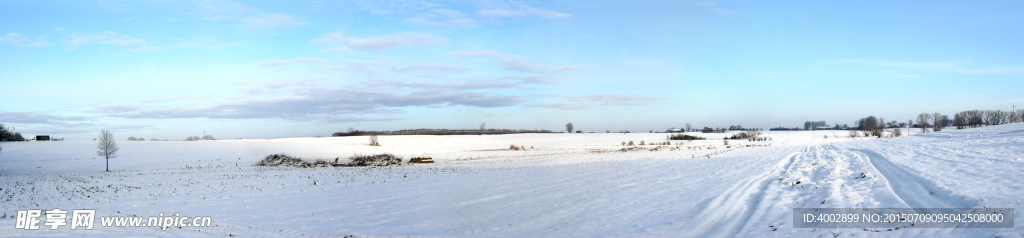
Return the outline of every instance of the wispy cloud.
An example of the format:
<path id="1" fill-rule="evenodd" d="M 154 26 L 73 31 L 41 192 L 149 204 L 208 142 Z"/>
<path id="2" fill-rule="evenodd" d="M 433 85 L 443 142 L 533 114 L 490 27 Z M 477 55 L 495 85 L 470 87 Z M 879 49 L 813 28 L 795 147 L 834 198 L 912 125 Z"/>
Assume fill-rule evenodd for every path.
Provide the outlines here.
<path id="1" fill-rule="evenodd" d="M 189 95 L 173 96 L 158 98 L 145 99 L 135 100 L 135 102 L 142 103 L 162 103 L 175 101 L 190 100 L 200 100 L 213 98 L 214 94 L 208 94 L 204 95 Z"/>
<path id="2" fill-rule="evenodd" d="M 705 1 L 684 1 L 683 3 L 687 5 L 690 9 L 694 9 L 708 12 L 723 16 L 729 16 L 736 11 L 720 7 L 717 2 Z"/>
<path id="3" fill-rule="evenodd" d="M 220 21 L 236 21 L 240 23 L 237 26 L 241 29 L 249 30 L 259 32 L 270 32 L 283 29 L 305 26 L 310 24 L 299 17 L 282 13 L 268 12 L 248 6 L 242 3 L 224 0 L 208 0 L 204 1 L 194 1 L 195 9 L 188 13 L 198 16 L 205 20 Z"/>
<path id="4" fill-rule="evenodd" d="M 255 63 L 256 65 L 263 66 L 275 66 L 288 64 L 297 62 L 300 63 L 321 63 L 328 62 L 328 60 L 321 59 L 317 58 L 307 57 L 300 57 L 288 60 L 282 59 L 269 59 L 261 60 Z"/>
<path id="5" fill-rule="evenodd" d="M 220 42 L 217 37 L 211 36 L 199 36 L 191 38 L 184 39 L 180 39 L 180 42 L 175 47 L 192 48 L 220 48 L 233 46 L 232 44 Z"/>
<path id="6" fill-rule="evenodd" d="M 43 40 L 32 40 L 18 33 L 9 33 L 0 37 L 0 45 L 18 46 L 35 47 L 43 47 L 53 45 L 49 41 Z"/>
<path id="7" fill-rule="evenodd" d="M 296 17 L 289 15 L 278 13 L 273 13 L 271 14 L 266 14 L 255 16 L 251 16 L 244 18 L 239 26 L 246 29 L 257 30 L 268 30 L 285 28 L 289 28 L 308 25 L 308 22 L 300 21 Z"/>
<path id="8" fill-rule="evenodd" d="M 243 98 L 208 105 L 190 106 L 114 105 L 96 106 L 89 112 L 98 113 L 110 117 L 140 119 L 191 118 L 232 119 L 273 119 L 293 121 L 328 123 L 343 121 L 395 120 L 395 116 L 388 116 L 406 107 L 441 107 L 458 106 L 481 107 L 506 107 L 518 104 L 524 99 L 518 96 L 470 91 L 474 89 L 493 87 L 511 87 L 515 85 L 488 85 L 484 82 L 470 83 L 437 83 L 398 81 L 384 81 L 361 84 L 335 85 L 316 83 L 312 81 L 298 81 L 292 84 L 284 83 L 271 83 L 246 91 L 252 95 Z"/>
<path id="9" fill-rule="evenodd" d="M 456 56 L 473 57 L 480 57 L 493 58 L 500 62 L 503 69 L 514 71 L 534 73 L 558 73 L 578 70 L 583 68 L 583 65 L 554 66 L 550 66 L 537 63 L 528 60 L 523 56 L 504 54 L 489 50 L 478 50 L 476 51 L 463 51 L 450 53 L 450 55 Z"/>
<path id="10" fill-rule="evenodd" d="M 475 19 L 457 10 L 440 8 L 442 9 L 431 9 L 425 12 L 416 14 L 416 16 L 403 20 L 404 23 L 415 25 L 419 25 L 437 27 L 462 28 L 472 28 L 478 26 L 478 21 Z"/>
<path id="11" fill-rule="evenodd" d="M 471 69 L 473 67 L 462 65 L 439 62 L 420 62 L 406 65 L 394 66 L 393 65 L 392 70 L 398 72 L 405 73 L 416 76 L 429 77 L 438 77 L 461 73 Z"/>
<path id="12" fill-rule="evenodd" d="M 422 32 L 403 32 L 395 34 L 365 38 L 346 37 L 341 33 L 330 33 L 321 38 L 311 40 L 311 43 L 323 45 L 342 45 L 348 48 L 368 50 L 389 50 L 398 48 L 433 45 L 441 45 L 446 43 L 450 40 L 444 37 Z"/>
<path id="13" fill-rule="evenodd" d="M 141 52 L 159 50 L 165 47 L 150 44 L 147 40 L 142 39 L 120 34 L 112 31 L 105 31 L 98 33 L 76 33 L 68 35 L 68 39 L 65 43 L 73 48 L 96 44 L 97 45 L 107 45 L 118 46 L 126 50 L 134 52 Z"/>
<path id="14" fill-rule="evenodd" d="M 572 16 L 566 13 L 556 12 L 533 7 L 518 1 L 511 0 L 506 2 L 501 1 L 487 2 L 481 2 L 481 8 L 475 13 L 480 17 L 491 20 L 503 18 L 509 18 L 529 16 L 536 16 L 546 18 L 567 18 Z"/>
<path id="15" fill-rule="evenodd" d="M 590 105 L 583 103 L 543 103 L 539 104 L 527 104 L 527 106 L 543 108 L 557 109 L 568 110 L 585 110 L 590 109 Z"/>
<path id="16" fill-rule="evenodd" d="M 77 116 L 60 116 L 49 113 L 37 112 L 8 112 L 0 111 L 0 122 L 9 123 L 7 126 L 13 126 L 13 124 L 24 125 L 23 127 L 18 127 L 16 131 L 31 134 L 46 134 L 53 135 L 98 132 L 102 129 L 107 129 L 117 131 L 135 130 L 153 127 L 150 125 L 113 125 L 101 123 L 96 123 L 93 117 Z"/>
<path id="17" fill-rule="evenodd" d="M 924 62 L 902 61 L 868 60 L 840 60 L 836 62 L 847 64 L 855 64 L 875 66 L 895 69 L 910 70 L 939 71 L 960 73 L 967 74 L 981 74 L 1004 75 L 1024 75 L 1024 66 L 1005 66 L 979 67 L 969 67 L 966 63 L 946 62 Z"/>
<path id="18" fill-rule="evenodd" d="M 318 4 L 321 8 L 334 9 L 347 9 L 356 8 L 377 15 L 412 15 L 401 22 L 408 24 L 424 26 L 454 28 L 470 28 L 477 27 L 483 24 L 499 24 L 511 19 L 517 18 L 536 17 L 552 19 L 558 19 L 572 17 L 567 13 L 559 12 L 531 6 L 523 2 L 511 0 L 492 0 L 463 2 L 459 1 L 449 2 L 403 1 L 388 1 L 355 1 L 335 4 L 355 6 L 340 6 L 330 7 L 325 4 Z"/>
<path id="19" fill-rule="evenodd" d="M 564 95 L 558 95 L 551 94 L 547 95 L 535 95 L 539 97 L 556 98 L 566 100 L 569 102 L 529 104 L 527 106 L 546 108 L 569 110 L 585 110 L 589 109 L 593 106 L 624 106 L 647 105 L 654 104 L 666 99 L 666 98 L 638 96 L 634 95 L 612 94 L 596 94 L 576 96 Z"/>

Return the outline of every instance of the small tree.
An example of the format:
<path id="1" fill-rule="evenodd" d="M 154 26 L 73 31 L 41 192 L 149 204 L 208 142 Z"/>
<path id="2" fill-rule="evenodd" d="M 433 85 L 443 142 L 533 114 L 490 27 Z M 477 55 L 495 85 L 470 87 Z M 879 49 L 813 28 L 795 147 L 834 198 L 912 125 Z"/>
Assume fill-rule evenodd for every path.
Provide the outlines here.
<path id="1" fill-rule="evenodd" d="M 943 126 L 943 115 L 937 112 L 936 112 L 932 114 L 933 127 L 933 131 L 936 132 L 941 131 L 941 130 Z"/>
<path id="2" fill-rule="evenodd" d="M 203 135 L 205 136 L 201 139 L 204 140 L 216 140 L 215 138 L 210 135 Z"/>
<path id="3" fill-rule="evenodd" d="M 848 136 L 851 138 L 854 138 L 858 136 L 858 132 L 854 130 L 849 130 Z"/>
<path id="4" fill-rule="evenodd" d="M 688 132 L 692 131 L 692 128 L 690 123 L 686 123 L 685 125 L 685 129 L 687 133 Z"/>
<path id="5" fill-rule="evenodd" d="M 479 129 L 480 131 L 484 131 L 485 129 L 486 123 L 481 123 Z"/>
<path id="6" fill-rule="evenodd" d="M 927 113 L 920 113 L 917 118 L 919 126 L 920 127 L 922 131 L 921 133 L 925 133 L 929 124 L 930 115 Z"/>
<path id="7" fill-rule="evenodd" d="M 572 133 L 574 128 L 574 127 L 572 123 L 568 123 L 567 125 L 566 123 L 566 130 L 568 133 Z"/>
<path id="8" fill-rule="evenodd" d="M 119 148 L 117 145 L 113 135 L 110 131 L 106 130 L 102 130 L 97 147 L 97 155 L 105 157 L 106 161 L 106 171 L 109 172 L 109 158 L 116 158 Z"/>
<path id="9" fill-rule="evenodd" d="M 901 136 L 901 132 L 900 127 L 899 129 L 898 127 L 893 129 L 892 134 L 895 137 L 899 137 Z"/>
<path id="10" fill-rule="evenodd" d="M 369 137 L 370 142 L 370 146 L 380 146 L 377 135 L 375 134 L 371 134 Z"/>

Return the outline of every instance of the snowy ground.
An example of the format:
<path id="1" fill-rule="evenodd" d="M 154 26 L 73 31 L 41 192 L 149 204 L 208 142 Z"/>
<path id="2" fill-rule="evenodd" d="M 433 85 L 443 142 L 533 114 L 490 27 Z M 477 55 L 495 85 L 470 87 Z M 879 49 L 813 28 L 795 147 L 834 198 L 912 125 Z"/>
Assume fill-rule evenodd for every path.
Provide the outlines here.
<path id="1" fill-rule="evenodd" d="M 664 142 L 666 134 L 539 134 L 467 136 L 381 136 L 381 147 L 368 147 L 366 137 L 180 142 L 119 142 L 122 155 L 110 161 L 111 173 L 103 172 L 105 161 L 95 156 L 95 141 L 4 142 L 0 163 L 0 218 L 0 237 L 53 235 L 58 236 L 348 236 L 591 237 L 792 236 L 796 237 L 935 236 L 1021 237 L 1024 233 L 1024 155 L 1024 123 L 922 134 L 890 139 L 848 138 L 845 131 L 768 132 L 771 142 L 730 141 L 728 147 L 719 139 L 729 134 L 695 134 L 708 140 L 622 151 L 622 141 Z M 792 229 L 792 208 L 820 208 L 992 207 L 1017 209 L 1014 229 Z M 14 230 L 16 209 L 97 209 L 98 215 L 155 216 L 160 213 L 214 217 L 214 228 L 119 228 L 97 227 L 93 230 Z M 296 169 L 252 167 L 253 162 L 271 153 L 284 153 L 310 159 L 326 159 L 387 151 L 404 157 L 431 156 L 438 163 L 393 167 Z M 525 152 L 504 150 L 512 144 L 534 148 Z"/>

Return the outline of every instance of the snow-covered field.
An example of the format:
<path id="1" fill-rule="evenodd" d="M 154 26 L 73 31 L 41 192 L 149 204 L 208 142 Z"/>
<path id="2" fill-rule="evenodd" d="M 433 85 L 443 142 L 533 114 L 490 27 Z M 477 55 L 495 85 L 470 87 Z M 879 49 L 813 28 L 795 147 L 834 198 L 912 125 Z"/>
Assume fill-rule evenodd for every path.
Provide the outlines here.
<path id="1" fill-rule="evenodd" d="M 622 141 L 664 142 L 666 134 L 537 134 L 465 136 L 381 136 L 381 147 L 367 146 L 367 137 L 203 141 L 137 142 L 120 141 L 120 156 L 109 161 L 112 172 L 104 172 L 104 160 L 95 155 L 95 141 L 29 142 L 4 142 L 0 163 L 0 218 L 0 237 L 35 236 L 320 236 L 592 237 L 792 236 L 796 237 L 935 236 L 1021 237 L 1024 233 L 1024 155 L 1024 123 L 922 134 L 896 138 L 848 138 L 845 131 L 766 132 L 773 140 L 760 142 L 732 141 L 725 146 L 720 138 L 730 135 L 692 133 L 709 139 L 623 151 Z M 947 208 L 995 207 L 1016 209 L 1014 229 L 792 229 L 792 208 L 906 208 L 910 207 Z M 213 217 L 214 227 L 128 228 L 95 227 L 92 231 L 62 229 L 14 230 L 16 209 L 97 209 L 98 216 L 156 216 L 160 213 Z M 283 168 L 253 167 L 254 162 L 271 153 L 283 153 L 308 159 L 343 160 L 350 155 L 389 152 L 405 157 L 432 156 L 437 163 L 391 167 Z M 512 144 L 534 148 L 526 151 L 505 150 Z"/>

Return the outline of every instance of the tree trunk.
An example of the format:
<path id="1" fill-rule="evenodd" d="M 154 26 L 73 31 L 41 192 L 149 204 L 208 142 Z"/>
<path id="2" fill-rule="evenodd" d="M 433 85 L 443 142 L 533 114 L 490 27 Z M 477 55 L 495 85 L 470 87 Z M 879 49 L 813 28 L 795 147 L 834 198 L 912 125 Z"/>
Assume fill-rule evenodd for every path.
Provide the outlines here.
<path id="1" fill-rule="evenodd" d="M 109 172 L 109 156 L 107 156 L 106 159 L 106 172 Z"/>

